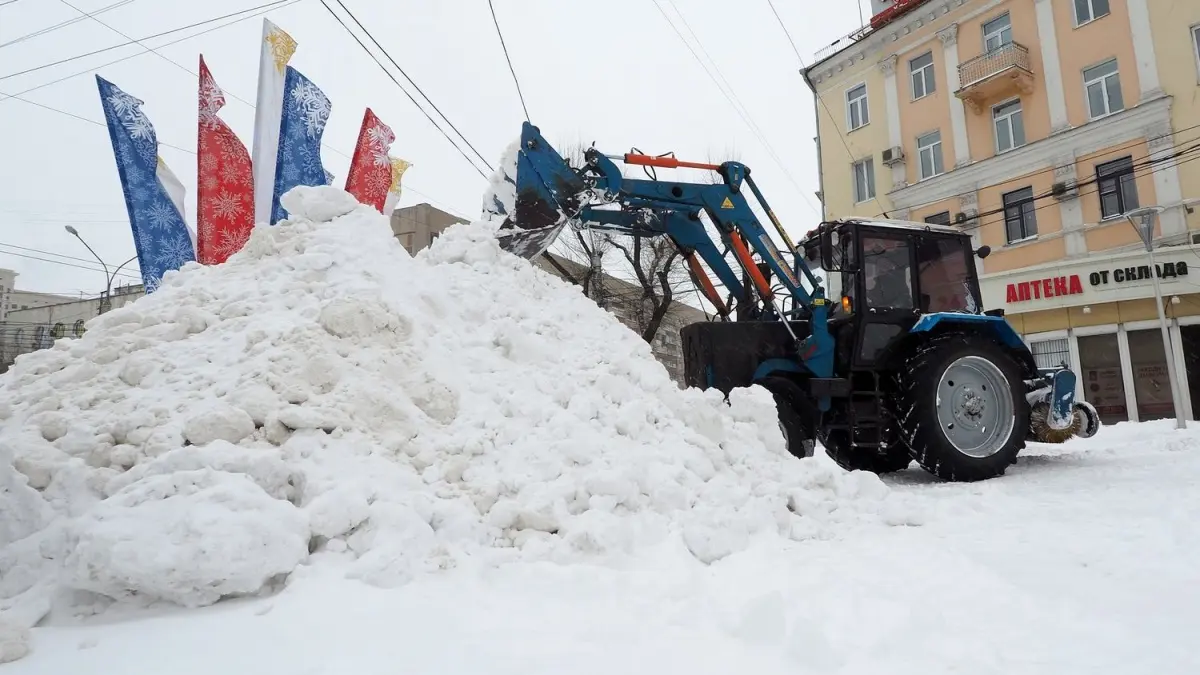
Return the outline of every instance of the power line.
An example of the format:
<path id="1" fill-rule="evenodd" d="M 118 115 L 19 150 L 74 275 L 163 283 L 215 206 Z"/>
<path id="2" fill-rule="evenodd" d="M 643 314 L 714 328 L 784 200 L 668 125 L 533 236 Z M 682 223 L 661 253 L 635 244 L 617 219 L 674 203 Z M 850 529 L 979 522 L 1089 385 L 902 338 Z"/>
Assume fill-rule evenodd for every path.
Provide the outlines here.
<path id="1" fill-rule="evenodd" d="M 50 259 L 3 250 L 0 250 L 0 255 L 8 255 L 22 258 L 35 260 L 95 272 L 101 272 L 104 270 L 99 267 L 88 267 L 59 260 Z M 140 280 L 140 276 L 136 276 L 123 272 L 118 272 L 117 276 L 122 276 L 134 279 Z"/>
<path id="2" fill-rule="evenodd" d="M 93 259 L 84 258 L 31 248 L 4 242 L 0 242 L 0 246 L 17 249 L 24 251 L 46 255 L 89 264 L 99 264 Z M 128 268 L 133 273 L 141 273 L 135 268 Z"/>
<path id="3" fill-rule="evenodd" d="M 75 17 L 61 22 L 60 22 L 14 39 L 4 43 L 0 43 L 0 48 L 16 44 L 46 34 L 73 24 L 82 21 L 84 17 Z M 136 0 L 120 0 L 119 2 L 103 7 L 93 12 L 95 16 L 131 3 Z"/>
<path id="4" fill-rule="evenodd" d="M 498 23 L 492 0 L 488 0 L 489 7 L 500 43 L 514 81 L 520 101 L 526 117 L 527 122 L 531 122 L 530 117 L 523 95 L 518 79 L 506 46 L 501 29 Z"/>
<path id="5" fill-rule="evenodd" d="M 730 86 L 730 92 L 726 92 L 725 88 L 696 52 L 669 16 L 656 0 L 651 0 L 655 7 L 659 11 L 680 40 L 714 83 L 723 96 L 763 146 L 767 153 L 797 190 L 806 203 L 814 212 L 819 214 L 820 210 L 815 207 L 806 193 L 783 163 L 765 136 L 749 116 L 748 111 L 744 111 L 742 106 L 735 102 L 736 94 Z M 697 37 L 696 41 L 705 52 L 702 42 Z M 713 60 L 714 69 L 719 73 L 719 68 Z"/>
<path id="6" fill-rule="evenodd" d="M 1127 143 L 1108 149 L 1103 152 L 1089 155 L 1090 159 L 1095 159 L 1108 156 L 1139 145 L 1175 136 L 1184 132 L 1200 128 L 1200 123 L 1185 128 L 1150 137 L 1136 139 Z M 925 202 L 904 207 L 909 211 L 974 194 L 979 190 L 989 187 L 994 187 L 994 185 L 987 185 Z M 1005 178 L 1002 182 L 1006 183 L 1016 181 L 1054 171 L 1056 167 L 1052 165 L 1038 169 L 1010 178 Z"/>
<path id="7" fill-rule="evenodd" d="M 133 54 L 47 82 L 25 89 L 7 97 L 12 98 L 83 75 L 88 74 L 109 66 L 150 53 L 148 50 Z M 201 36 L 267 13 L 271 10 L 267 9 L 247 16 L 242 17 L 218 26 L 159 45 L 156 49 L 159 49 Z M 283 8 L 300 2 L 303 0 L 279 0 L 270 4 L 259 7 Z M 117 46 L 120 47 L 127 46 L 133 42 Z M 195 24 L 184 28 L 194 27 L 201 24 Z M 169 32 L 176 32 L 183 29 L 177 29 Z M 7 98 L 0 98 L 1 103 Z M 208 21 L 199 23 L 208 23 L 213 20 Z M 142 38 L 143 41 L 151 38 Z M 237 13 L 225 16 L 233 16 Z"/>
<path id="8" fill-rule="evenodd" d="M 106 123 L 94 120 L 66 111 L 24 98 L 18 95 L 8 95 L 8 97 L 40 108 L 74 118 L 78 120 L 102 127 L 107 128 Z M 192 155 L 196 155 L 195 151 L 165 142 L 158 139 L 158 145 L 173 148 Z M 1 91 L 0 95 L 5 95 Z"/>
<path id="9" fill-rule="evenodd" d="M 325 1 L 321 0 L 321 4 L 372 59 L 405 95 L 425 116 L 434 126 L 458 151 L 486 181 L 487 176 L 449 135 L 449 134 L 438 125 L 429 114 L 399 82 L 346 24 L 332 9 Z M 489 170 L 493 169 L 488 165 Z"/>
<path id="10" fill-rule="evenodd" d="M 802 68 L 807 67 L 792 37 L 786 27 L 772 0 L 766 0 L 771 10 L 778 22 L 794 52 Z M 844 134 L 834 126 L 839 139 L 845 148 L 851 160 L 859 155 L 853 151 Z M 813 93 L 815 98 L 825 110 L 831 121 L 835 119 L 832 112 L 822 96 L 814 88 Z M 875 201 L 883 209 L 883 205 L 876 195 L 872 195 L 871 200 Z M 884 213 L 886 216 L 886 209 Z"/>
<path id="11" fill-rule="evenodd" d="M 139 44 L 144 41 L 172 34 L 218 21 L 264 9 L 271 9 L 280 5 L 293 4 L 301 0 L 274 0 L 267 3 L 221 16 L 194 23 L 140 38 L 136 40 L 131 39 L 127 42 L 107 47 L 90 52 L 69 57 L 14 73 L 0 76 L 0 81 L 40 70 L 135 44 Z M 161 48 L 175 43 L 171 42 L 157 47 Z M 242 20 L 253 17 L 241 17 Z"/>
<path id="12" fill-rule="evenodd" d="M 488 161 L 433 102 L 378 41 L 366 27 L 360 22 L 352 11 L 340 0 L 335 0 L 339 5 L 388 60 L 421 96 L 447 124 L 479 158 L 490 172 L 495 170 Z M 364 50 L 369 52 L 364 45 Z M 321 0 L 324 5 L 325 0 Z M 332 12 L 330 8 L 326 6 Z"/>

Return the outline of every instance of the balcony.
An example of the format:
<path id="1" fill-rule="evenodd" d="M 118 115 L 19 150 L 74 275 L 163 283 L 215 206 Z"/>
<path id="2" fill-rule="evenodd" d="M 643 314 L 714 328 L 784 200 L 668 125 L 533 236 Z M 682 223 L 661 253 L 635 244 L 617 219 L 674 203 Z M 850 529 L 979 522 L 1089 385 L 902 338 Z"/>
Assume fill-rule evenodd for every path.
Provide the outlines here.
<path id="1" fill-rule="evenodd" d="M 1019 43 L 1010 42 L 961 64 L 959 68 L 960 87 L 954 95 L 962 100 L 977 114 L 983 111 L 990 104 L 1018 94 L 1030 94 L 1033 88 L 1033 76 L 1028 49 Z"/>

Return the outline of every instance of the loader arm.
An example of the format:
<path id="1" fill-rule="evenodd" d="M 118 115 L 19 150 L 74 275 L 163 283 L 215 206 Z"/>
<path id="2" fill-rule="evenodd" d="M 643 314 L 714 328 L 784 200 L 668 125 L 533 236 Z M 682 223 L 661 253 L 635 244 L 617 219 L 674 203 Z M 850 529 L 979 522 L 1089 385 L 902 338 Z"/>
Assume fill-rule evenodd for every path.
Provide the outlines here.
<path id="1" fill-rule="evenodd" d="M 668 168 L 683 167 L 713 170 L 722 176 L 723 183 L 711 184 L 625 178 L 613 158 L 592 148 L 585 152 L 585 166 L 574 170 L 550 145 L 532 124 L 525 122 L 517 160 L 516 197 L 513 211 L 501 226 L 501 246 L 529 258 L 546 250 L 564 226 L 614 231 L 631 236 L 668 236 L 687 260 L 703 292 L 724 316 L 728 311 L 695 258 L 697 254 L 736 297 L 747 297 L 742 281 L 705 230 L 699 213 L 706 213 L 753 286 L 769 319 L 784 319 L 773 290 L 752 255 L 757 254 L 793 300 L 809 314 L 810 334 L 801 338 L 793 333 L 799 361 L 819 379 L 833 376 L 833 339 L 828 329 L 828 305 L 822 286 L 806 265 L 751 178 L 747 167 L 735 161 L 718 165 L 684 162 L 671 157 L 654 157 L 630 153 L 618 157 L 626 164 Z M 796 268 L 813 289 L 806 289 L 747 202 L 743 187 L 749 188 L 789 248 Z"/>

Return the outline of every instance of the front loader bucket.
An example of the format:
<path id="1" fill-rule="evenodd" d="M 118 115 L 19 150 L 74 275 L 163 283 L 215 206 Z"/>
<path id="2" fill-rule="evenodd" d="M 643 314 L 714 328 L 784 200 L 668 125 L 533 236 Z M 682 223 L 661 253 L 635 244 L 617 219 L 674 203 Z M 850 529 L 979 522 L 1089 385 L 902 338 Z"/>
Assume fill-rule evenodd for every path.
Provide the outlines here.
<path id="1" fill-rule="evenodd" d="M 516 162 L 515 199 L 497 234 L 501 248 L 525 258 L 532 258 L 541 254 L 552 244 L 568 221 L 577 215 L 580 205 L 580 195 L 585 189 L 586 185 L 532 124 L 525 122 L 522 127 L 521 139 Z"/>

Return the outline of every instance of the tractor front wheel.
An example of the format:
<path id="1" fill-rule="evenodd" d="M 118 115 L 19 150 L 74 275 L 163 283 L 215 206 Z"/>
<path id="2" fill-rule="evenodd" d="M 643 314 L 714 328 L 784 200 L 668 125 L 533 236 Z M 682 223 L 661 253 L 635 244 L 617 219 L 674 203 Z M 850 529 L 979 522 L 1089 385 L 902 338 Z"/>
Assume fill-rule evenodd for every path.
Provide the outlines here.
<path id="1" fill-rule="evenodd" d="M 797 383 L 783 377 L 771 376 L 756 382 L 772 393 L 776 404 L 779 418 L 779 425 L 789 452 L 799 458 L 812 457 L 815 451 L 815 437 L 812 420 L 812 412 L 803 391 Z"/>
<path id="2" fill-rule="evenodd" d="M 897 417 L 903 437 L 914 459 L 927 471 L 946 481 L 979 481 L 1002 475 L 1024 447 L 1026 434 L 1030 424 L 1030 408 L 1026 400 L 1021 370 L 1013 358 L 991 340 L 968 333 L 952 333 L 933 337 L 921 345 L 908 359 L 898 378 Z"/>

